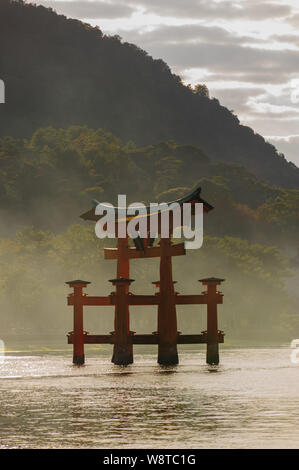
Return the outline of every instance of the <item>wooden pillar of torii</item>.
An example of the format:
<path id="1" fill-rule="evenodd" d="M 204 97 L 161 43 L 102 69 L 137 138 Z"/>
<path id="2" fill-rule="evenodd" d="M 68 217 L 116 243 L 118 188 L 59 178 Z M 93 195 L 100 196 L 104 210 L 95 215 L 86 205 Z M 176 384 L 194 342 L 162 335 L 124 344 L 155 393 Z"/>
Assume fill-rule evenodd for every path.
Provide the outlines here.
<path id="1" fill-rule="evenodd" d="M 73 289 L 73 293 L 68 297 L 72 300 L 73 310 L 73 323 L 74 327 L 73 338 L 73 363 L 78 365 L 82 365 L 85 361 L 84 348 L 84 335 L 85 333 L 83 327 L 83 296 L 84 298 L 83 289 L 91 282 L 79 280 L 65 282 Z"/>
<path id="2" fill-rule="evenodd" d="M 173 302 L 171 302 L 171 308 L 166 304 L 168 303 L 163 300 L 165 293 L 161 295 L 161 283 L 160 281 L 151 282 L 158 288 L 156 295 L 161 296 L 161 301 L 158 305 L 157 320 L 157 331 L 156 333 L 159 339 L 158 346 L 158 363 L 162 365 L 167 365 L 176 364 L 179 362 L 177 349 L 178 337 L 179 333 L 177 329 L 176 301 L 174 287 L 176 281 L 172 281 L 172 289 L 167 289 L 168 293 L 170 291 L 173 298 Z M 163 263 L 160 263 L 160 269 L 164 269 Z M 162 281 L 162 289 L 165 288 Z M 170 280 L 168 278 L 168 285 L 170 284 Z M 164 278 L 162 274 L 161 279 Z"/>
<path id="3" fill-rule="evenodd" d="M 206 278 L 199 280 L 207 289 L 204 293 L 207 297 L 207 340 L 206 361 L 208 364 L 215 365 L 219 364 L 219 348 L 218 331 L 217 298 L 220 293 L 217 289 L 217 285 L 220 285 L 225 279 L 213 278 Z"/>
<path id="4" fill-rule="evenodd" d="M 160 240 L 161 255 L 160 256 L 160 302 L 158 308 L 158 332 L 159 336 L 158 355 L 158 363 L 162 365 L 174 365 L 178 363 L 177 340 L 178 335 L 177 326 L 177 319 L 175 299 L 175 294 L 172 276 L 172 274 L 171 240 L 166 238 Z"/>
<path id="5" fill-rule="evenodd" d="M 129 291 L 129 285 L 134 281 L 129 278 L 130 274 L 130 270 L 128 252 L 128 238 L 117 238 L 117 249 L 118 253 L 117 262 L 117 278 L 109 281 L 116 287 L 115 296 L 115 306 L 114 329 L 115 340 L 114 342 L 112 362 L 118 365 L 127 365 L 133 362 L 133 345 L 129 340 L 131 334 L 130 329 L 129 306 L 127 302 L 127 295 Z"/>

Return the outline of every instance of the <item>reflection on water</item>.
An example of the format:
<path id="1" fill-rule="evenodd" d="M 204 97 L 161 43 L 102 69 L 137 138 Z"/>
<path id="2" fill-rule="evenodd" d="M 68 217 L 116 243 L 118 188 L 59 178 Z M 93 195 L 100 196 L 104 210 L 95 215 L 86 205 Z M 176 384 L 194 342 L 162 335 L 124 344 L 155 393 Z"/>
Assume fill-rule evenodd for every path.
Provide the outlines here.
<path id="1" fill-rule="evenodd" d="M 299 365 L 290 364 L 289 349 L 276 349 L 235 349 L 221 351 L 222 364 L 218 367 L 204 365 L 204 354 L 188 350 L 180 355 L 180 365 L 169 368 L 156 366 L 156 356 L 152 353 L 135 356 L 135 364 L 125 368 L 112 365 L 109 356 L 89 353 L 87 365 L 80 367 L 71 366 L 69 353 L 50 353 L 42 355 L 7 355 L 4 363 L 0 365 L 0 448 L 58 448 L 62 447 L 127 448 L 242 448 L 299 447 Z"/>

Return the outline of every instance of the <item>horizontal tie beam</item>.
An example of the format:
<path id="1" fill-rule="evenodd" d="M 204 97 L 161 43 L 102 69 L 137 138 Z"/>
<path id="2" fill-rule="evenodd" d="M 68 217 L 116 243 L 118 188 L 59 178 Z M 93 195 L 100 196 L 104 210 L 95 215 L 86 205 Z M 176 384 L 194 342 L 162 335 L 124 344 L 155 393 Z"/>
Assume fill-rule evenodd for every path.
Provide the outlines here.
<path id="1" fill-rule="evenodd" d="M 175 301 L 176 305 L 186 305 L 203 304 L 207 304 L 208 302 L 208 296 L 204 294 L 198 295 L 183 295 L 177 294 L 175 297 Z M 217 304 L 222 304 L 223 302 L 223 295 L 221 294 L 216 294 Z"/>
<path id="2" fill-rule="evenodd" d="M 188 335 L 179 335 L 178 340 L 178 344 L 206 344 L 207 342 L 207 335 L 205 334 L 193 334 Z M 221 331 L 218 334 L 218 343 L 224 343 L 224 335 Z"/>
<path id="3" fill-rule="evenodd" d="M 129 293 L 128 298 L 128 304 L 133 306 L 144 305 L 142 306 L 149 305 L 158 305 L 160 300 L 158 295 L 130 295 Z"/>
<path id="4" fill-rule="evenodd" d="M 131 259 L 141 259 L 146 258 L 161 257 L 161 246 L 156 246 L 154 247 L 147 247 L 143 250 L 138 250 L 135 248 L 127 248 L 121 255 L 125 257 Z M 167 255 L 172 256 L 180 256 L 186 254 L 184 243 L 177 244 L 171 245 L 168 249 Z M 104 258 L 107 260 L 114 260 L 118 259 L 119 253 L 118 248 L 104 248 Z"/>
<path id="5" fill-rule="evenodd" d="M 137 295 L 129 293 L 127 295 L 127 299 L 128 305 L 135 306 L 159 305 L 160 298 L 160 294 L 152 295 Z M 82 296 L 82 305 L 89 306 L 112 306 L 116 304 L 116 296 L 114 293 L 108 296 L 88 296 L 86 295 Z M 208 304 L 208 296 L 204 294 L 198 295 L 185 295 L 175 294 L 175 305 L 191 305 Z M 223 296 L 221 293 L 216 295 L 217 304 L 223 304 Z M 74 305 L 74 296 L 70 295 L 68 298 L 68 305 Z"/>
<path id="6" fill-rule="evenodd" d="M 85 295 L 81 297 L 82 301 L 82 305 L 89 306 L 108 306 L 115 305 L 115 303 L 113 299 L 114 296 L 91 296 Z M 74 305 L 74 296 L 70 295 L 68 298 L 68 305 Z"/>
<path id="7" fill-rule="evenodd" d="M 159 344 L 159 334 L 141 334 L 133 335 L 133 334 L 128 337 L 128 343 L 138 345 Z M 207 344 L 207 333 L 202 333 L 198 334 L 183 335 L 179 334 L 177 338 L 177 344 Z M 115 344 L 115 334 L 105 335 L 94 335 L 84 334 L 84 344 Z M 219 331 L 218 334 L 218 342 L 223 344 L 224 340 L 224 336 L 223 332 Z M 73 344 L 74 338 L 73 332 L 68 335 L 68 344 Z"/>

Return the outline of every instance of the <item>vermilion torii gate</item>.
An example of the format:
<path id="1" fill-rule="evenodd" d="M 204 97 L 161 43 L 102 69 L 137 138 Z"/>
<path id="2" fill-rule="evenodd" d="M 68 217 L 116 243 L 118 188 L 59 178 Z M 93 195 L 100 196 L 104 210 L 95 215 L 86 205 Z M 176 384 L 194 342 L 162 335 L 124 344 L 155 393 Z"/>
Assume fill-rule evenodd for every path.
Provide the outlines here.
<path id="1" fill-rule="evenodd" d="M 216 288 L 225 279 L 209 278 L 199 280 L 207 289 L 200 294 L 190 295 L 182 295 L 175 292 L 172 274 L 172 256 L 185 255 L 184 243 L 173 244 L 170 238 L 161 238 L 158 246 L 153 246 L 152 238 L 134 239 L 135 248 L 129 246 L 128 236 L 124 238 L 117 238 L 117 248 L 104 248 L 104 259 L 117 261 L 117 275 L 115 279 L 110 280 L 115 289 L 109 296 L 90 296 L 82 291 L 90 282 L 78 280 L 66 282 L 74 290 L 68 297 L 68 304 L 74 307 L 74 330 L 68 334 L 68 343 L 73 345 L 73 363 L 81 365 L 85 363 L 84 350 L 84 344 L 113 344 L 113 353 L 112 362 L 119 365 L 127 365 L 133 362 L 133 344 L 158 344 L 158 363 L 162 365 L 172 365 L 178 363 L 177 344 L 189 344 L 202 343 L 207 344 L 207 352 L 206 361 L 210 364 L 219 364 L 218 344 L 224 342 L 224 333 L 218 330 L 217 315 L 217 305 L 223 303 L 223 295 Z M 158 290 L 154 295 L 135 295 L 130 290 L 130 285 L 134 280 L 130 278 L 129 259 L 138 259 L 160 257 L 160 280 L 154 282 Z M 207 329 L 199 334 L 185 335 L 178 332 L 177 325 L 176 305 L 184 304 L 207 305 Z M 83 324 L 83 306 L 114 306 L 114 331 L 108 335 L 91 335 L 84 331 Z M 156 305 L 158 312 L 157 331 L 151 334 L 136 334 L 130 330 L 129 306 Z M 204 212 L 208 212 L 214 208 L 200 197 L 200 188 L 197 188 L 193 193 L 174 202 L 181 204 L 186 203 L 202 203 Z M 95 214 L 95 208 L 81 215 L 84 220 L 98 221 L 100 217 Z M 160 233 L 160 220 L 158 233 Z"/>

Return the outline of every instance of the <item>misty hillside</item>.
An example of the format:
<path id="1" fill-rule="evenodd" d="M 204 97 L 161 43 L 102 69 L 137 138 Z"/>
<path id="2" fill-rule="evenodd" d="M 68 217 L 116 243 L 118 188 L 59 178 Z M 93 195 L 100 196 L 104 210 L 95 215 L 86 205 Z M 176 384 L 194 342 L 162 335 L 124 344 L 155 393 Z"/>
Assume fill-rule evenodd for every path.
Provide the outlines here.
<path id="1" fill-rule="evenodd" d="M 161 60 L 155 60 L 135 45 L 121 42 L 120 38 L 104 36 L 100 30 L 76 20 L 69 19 L 41 6 L 26 5 L 21 1 L 0 0 L 0 78 L 6 82 L 6 104 L 0 106 L 0 136 L 11 135 L 17 137 L 29 137 L 38 128 L 45 126 L 66 127 L 70 125 L 86 125 L 93 128 L 102 128 L 111 132 L 124 141 L 132 141 L 141 146 L 172 139 L 181 144 L 196 144 L 213 160 L 242 164 L 254 174 L 273 185 L 299 189 L 299 170 L 294 164 L 290 163 L 259 135 L 249 128 L 239 124 L 238 118 L 216 100 L 200 95 L 182 84 L 180 77 L 172 74 L 166 63 Z"/>
<path id="2" fill-rule="evenodd" d="M 287 246 L 291 256 L 298 255 L 299 221 L 299 190 L 278 188 L 265 183 L 239 164 L 215 163 L 198 148 L 190 145 L 180 145 L 171 141 L 140 147 L 131 142 L 125 144 L 112 134 L 99 129 L 90 129 L 86 126 L 73 126 L 65 129 L 40 128 L 27 140 L 10 137 L 0 137 L 0 237 L 10 236 L 23 225 L 29 226 L 33 225 L 40 229 L 58 232 L 66 229 L 70 224 L 79 223 L 79 214 L 89 209 L 92 199 L 117 203 L 117 194 L 126 194 L 128 203 L 136 201 L 171 201 L 187 194 L 196 186 L 201 185 L 203 197 L 216 208 L 206 216 L 204 233 L 217 237 L 231 236 L 268 245 L 275 245 L 285 250 Z"/>

